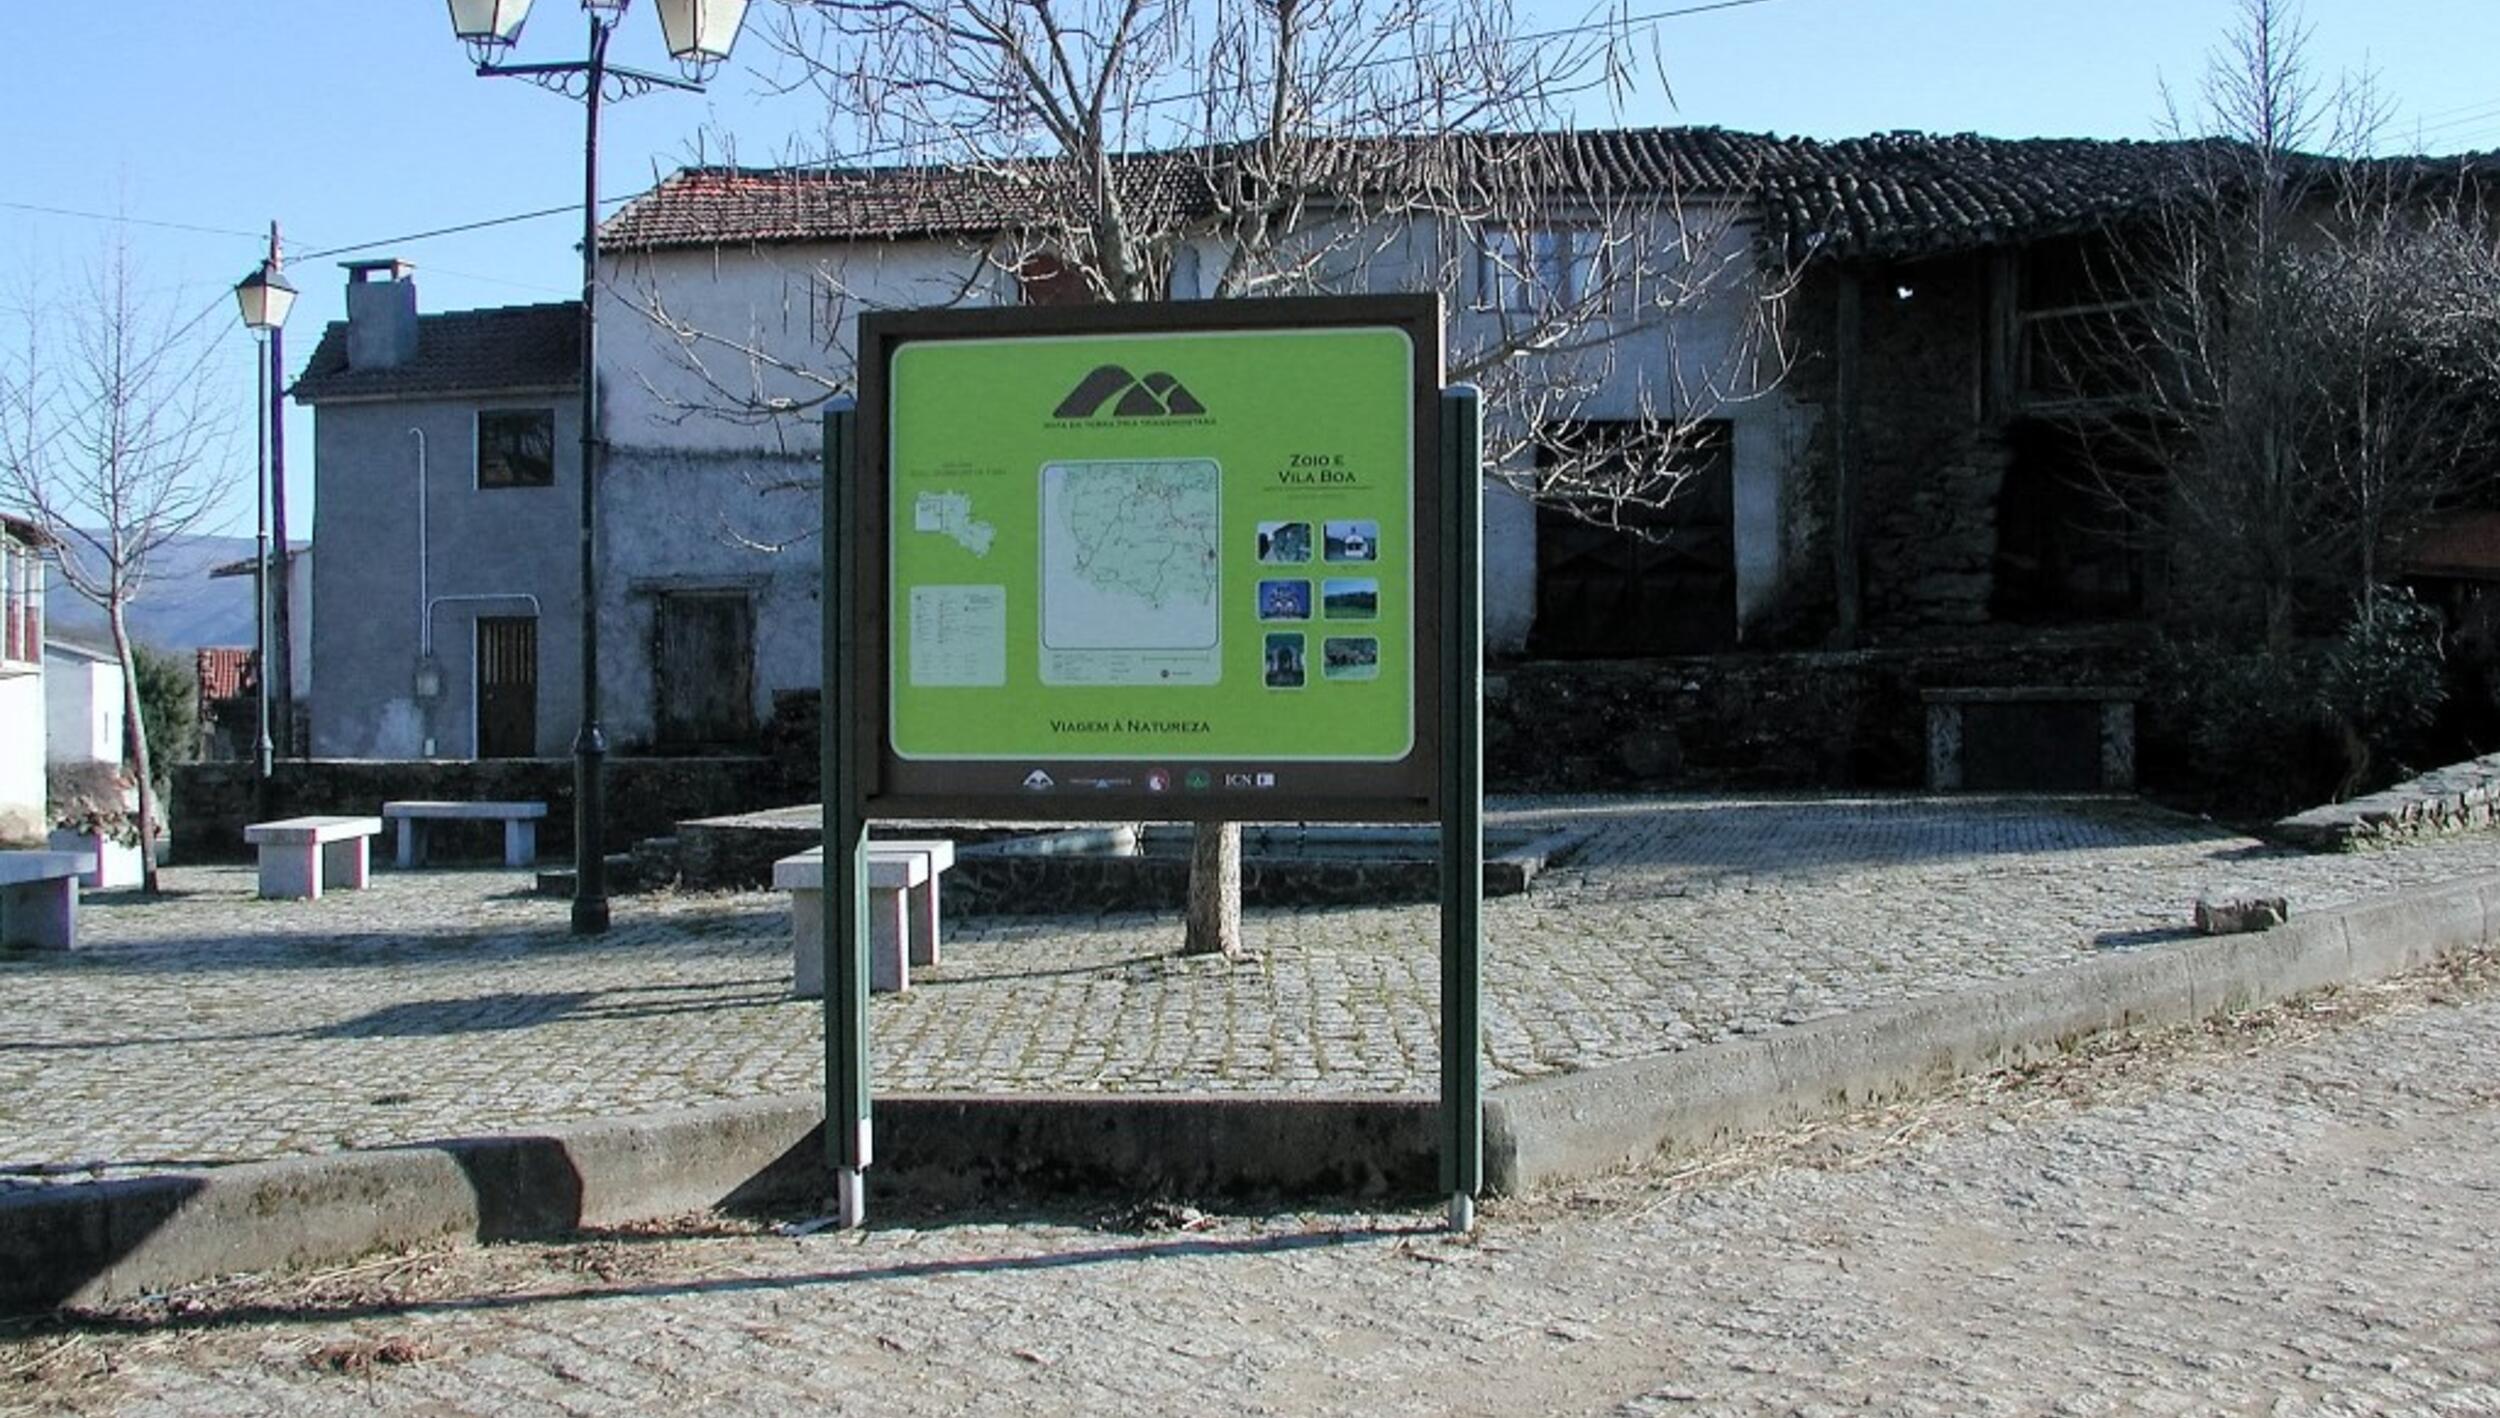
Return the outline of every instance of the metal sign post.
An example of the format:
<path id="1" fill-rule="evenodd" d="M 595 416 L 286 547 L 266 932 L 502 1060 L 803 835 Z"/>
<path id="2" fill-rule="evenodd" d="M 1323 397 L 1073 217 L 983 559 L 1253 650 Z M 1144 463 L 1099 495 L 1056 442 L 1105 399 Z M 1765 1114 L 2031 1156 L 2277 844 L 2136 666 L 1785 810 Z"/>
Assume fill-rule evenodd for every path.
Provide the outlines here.
<path id="1" fill-rule="evenodd" d="M 1440 918 L 1441 1070 L 1441 1173 L 1451 1231 L 1465 1233 L 1473 1228 L 1474 1200 L 1482 1185 L 1481 961 L 1483 877 L 1480 404 L 1476 388 L 1457 385 L 1441 395 L 1442 518 L 1440 596 L 1442 715 L 1440 778 L 1442 860 Z"/>
<path id="2" fill-rule="evenodd" d="M 864 796 L 858 737 L 851 729 L 859 720 L 856 561 L 845 554 L 857 535 L 856 413 L 846 399 L 831 406 L 824 419 L 823 490 L 824 587 L 820 748 L 823 801 L 825 1020 L 828 1155 L 836 1171 L 840 1224 L 855 1228 L 865 1219 L 864 1172 L 874 1158 L 869 1087 L 868 968 Z"/>

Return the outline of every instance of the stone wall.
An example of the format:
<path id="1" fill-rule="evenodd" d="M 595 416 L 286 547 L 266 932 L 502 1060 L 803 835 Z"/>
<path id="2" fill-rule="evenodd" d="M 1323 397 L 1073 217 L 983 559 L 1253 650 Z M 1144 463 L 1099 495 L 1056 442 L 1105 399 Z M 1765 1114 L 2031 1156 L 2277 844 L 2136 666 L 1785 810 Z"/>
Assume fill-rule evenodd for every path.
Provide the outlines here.
<path id="1" fill-rule="evenodd" d="M 246 854 L 241 832 L 250 822 L 304 814 L 375 814 L 386 800 L 544 800 L 550 810 L 538 833 L 542 861 L 570 856 L 573 838 L 573 759 L 459 760 L 308 760 L 276 763 L 265 805 L 250 762 L 201 762 L 176 769 L 171 820 L 176 861 L 237 860 Z M 682 758 L 610 757 L 605 767 L 607 851 L 624 851 L 642 838 L 666 835 L 677 821 L 804 802 L 813 790 L 788 784 L 773 761 L 762 757 Z M 442 860 L 496 860 L 500 851 L 499 825 L 440 823 L 428 830 Z M 462 827 L 476 828 L 474 840 L 463 840 Z"/>
<path id="2" fill-rule="evenodd" d="M 2145 651 L 2141 637 L 2033 636 L 1904 649 L 1675 658 L 1645 661 L 1522 663 L 1489 677 L 1485 715 L 1486 774 L 1489 788 L 1498 792 L 1840 787 L 1915 788 L 1923 784 L 1926 748 L 1923 691 L 1932 688 L 2129 684 L 2141 681 Z"/>
<path id="3" fill-rule="evenodd" d="M 2010 458 L 2000 421 L 1983 414 L 1980 383 L 1989 273 L 1984 256 L 1861 266 L 1860 380 L 1856 422 L 1861 585 L 1865 635 L 1873 641 L 1984 626 L 1990 619 L 1997 548 L 1996 509 Z M 1817 416 L 1790 496 L 1790 572 L 1765 631 L 1772 646 L 1820 645 L 1833 628 L 1832 557 L 1829 532 L 1838 422 L 1835 347 L 1839 285 L 1830 269 L 1818 268 L 1801 286 L 1792 309 L 1794 346 L 1802 352 L 1784 383 L 1790 399 Z"/>

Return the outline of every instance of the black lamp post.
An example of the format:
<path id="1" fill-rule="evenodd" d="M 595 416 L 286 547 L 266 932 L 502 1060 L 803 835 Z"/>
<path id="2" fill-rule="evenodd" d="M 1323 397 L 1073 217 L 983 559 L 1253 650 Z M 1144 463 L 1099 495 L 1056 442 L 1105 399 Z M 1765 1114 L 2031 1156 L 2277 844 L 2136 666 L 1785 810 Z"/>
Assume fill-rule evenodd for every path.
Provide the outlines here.
<path id="1" fill-rule="evenodd" d="M 605 59 L 610 36 L 630 0 L 580 0 L 590 26 L 586 58 L 561 64 L 497 64 L 517 41 L 532 0 L 448 0 L 455 34 L 468 45 L 480 76 L 524 78 L 583 102 L 586 114 L 582 251 L 580 437 L 581 720 L 574 746 L 576 762 L 575 842 L 576 880 L 571 926 L 577 934 L 603 933 L 611 921 L 605 883 L 603 763 L 607 745 L 599 721 L 597 585 L 595 494 L 603 445 L 598 424 L 596 321 L 599 115 L 604 100 L 635 97 L 661 87 L 700 92 L 701 82 L 729 55 L 749 0 L 655 0 L 668 49 L 688 77 L 677 79 L 611 65 Z"/>
<path id="2" fill-rule="evenodd" d="M 257 776 L 265 786 L 272 773 L 273 745 L 271 726 L 272 691 L 268 649 L 270 622 L 270 492 L 268 444 L 269 419 L 273 416 L 269 395 L 270 363 L 266 344 L 271 334 L 283 326 L 297 293 L 272 260 L 266 260 L 234 288 L 243 325 L 254 334 L 258 391 L 256 402 L 256 557 L 254 577 L 256 616 L 254 675 L 258 683 Z"/>

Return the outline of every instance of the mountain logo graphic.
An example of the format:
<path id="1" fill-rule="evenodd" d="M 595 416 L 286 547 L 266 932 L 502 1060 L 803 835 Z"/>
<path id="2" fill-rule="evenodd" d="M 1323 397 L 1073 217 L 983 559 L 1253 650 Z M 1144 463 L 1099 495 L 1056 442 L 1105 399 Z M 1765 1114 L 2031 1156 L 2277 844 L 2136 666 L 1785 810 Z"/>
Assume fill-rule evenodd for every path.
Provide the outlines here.
<path id="1" fill-rule="evenodd" d="M 1093 369 L 1054 410 L 1054 418 L 1072 420 L 1094 418 L 1110 403 L 1110 415 L 1119 418 L 1141 418 L 1205 414 L 1206 408 L 1171 374 L 1157 371 L 1139 377 L 1117 364 L 1104 364 Z"/>

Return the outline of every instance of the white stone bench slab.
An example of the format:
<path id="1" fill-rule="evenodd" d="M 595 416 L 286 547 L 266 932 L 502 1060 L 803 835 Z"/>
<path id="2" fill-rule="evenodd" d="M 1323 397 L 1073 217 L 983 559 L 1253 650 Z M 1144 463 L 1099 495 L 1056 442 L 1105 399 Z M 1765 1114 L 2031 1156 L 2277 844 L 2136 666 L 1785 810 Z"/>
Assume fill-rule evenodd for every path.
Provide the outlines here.
<path id="1" fill-rule="evenodd" d="M 96 869 L 93 854 L 73 851 L 26 850 L 0 852 L 0 944 L 62 950 L 76 949 L 75 927 L 79 877 Z"/>
<path id="2" fill-rule="evenodd" d="M 259 896 L 271 899 L 318 899 L 325 889 L 363 890 L 369 882 L 369 839 L 381 833 L 381 820 L 374 817 L 306 816 L 246 826 L 245 840 L 259 849 Z"/>
<path id="3" fill-rule="evenodd" d="M 939 959 L 940 907 L 939 876 L 953 865 L 954 851 L 951 840 L 873 841 L 868 848 L 868 900 L 871 990 L 879 993 L 908 990 L 911 964 L 935 964 Z M 820 998 L 824 992 L 823 854 L 820 846 L 776 862 L 773 885 L 792 894 L 795 997 Z"/>
<path id="4" fill-rule="evenodd" d="M 546 803 L 533 801 L 389 801 L 382 806 L 382 817 L 396 821 L 396 865 L 404 869 L 425 864 L 427 853 L 425 823 L 431 820 L 503 821 L 504 828 L 504 864 L 509 867 L 532 867 L 537 859 L 536 838 L 537 822 L 547 814 Z"/>

